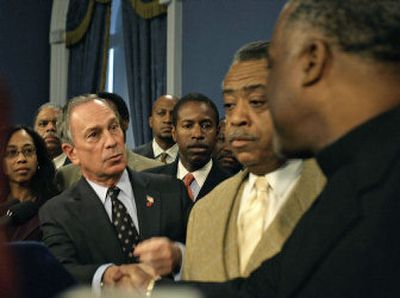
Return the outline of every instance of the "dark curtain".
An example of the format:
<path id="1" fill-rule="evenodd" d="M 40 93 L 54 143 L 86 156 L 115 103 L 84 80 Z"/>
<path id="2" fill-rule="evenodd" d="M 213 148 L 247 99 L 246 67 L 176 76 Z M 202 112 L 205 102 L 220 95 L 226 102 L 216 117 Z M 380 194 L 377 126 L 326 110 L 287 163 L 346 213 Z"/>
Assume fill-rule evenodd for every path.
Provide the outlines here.
<path id="1" fill-rule="evenodd" d="M 68 88 L 68 98 L 85 93 L 93 93 L 104 90 L 106 72 L 108 48 L 110 11 L 111 1 L 87 0 L 70 0 L 67 17 L 67 34 L 66 38 L 69 49 Z"/>
<path id="2" fill-rule="evenodd" d="M 165 94 L 166 90 L 166 36 L 167 32 L 166 25 L 166 13 L 161 13 L 154 17 L 144 18 L 138 14 L 132 5 L 132 1 L 128 0 L 122 0 L 122 6 L 124 37 L 126 65 L 130 108 L 132 117 L 131 118 L 135 143 L 139 145 L 149 141 L 152 137 L 152 133 L 148 125 L 148 117 L 150 114 L 152 104 L 158 96 Z M 152 1 L 140 1 L 145 4 L 151 2 Z"/>

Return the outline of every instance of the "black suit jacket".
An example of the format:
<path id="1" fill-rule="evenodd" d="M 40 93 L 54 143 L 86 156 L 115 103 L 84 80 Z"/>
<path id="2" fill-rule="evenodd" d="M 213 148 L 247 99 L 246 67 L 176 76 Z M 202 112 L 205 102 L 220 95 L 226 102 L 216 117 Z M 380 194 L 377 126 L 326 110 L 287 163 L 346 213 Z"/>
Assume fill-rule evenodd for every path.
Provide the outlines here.
<path id="1" fill-rule="evenodd" d="M 400 109 L 396 109 L 382 115 L 357 128 L 323 151 L 316 157 L 328 179 L 326 187 L 310 209 L 303 217 L 284 246 L 280 254 L 264 263 L 247 279 L 237 279 L 226 283 L 216 284 L 209 283 L 201 284 L 191 284 L 203 290 L 207 297 L 332 297 L 400 297 L 400 129 Z"/>
<path id="2" fill-rule="evenodd" d="M 42 225 L 44 243 L 48 246 L 51 251 L 77 280 L 84 283 L 90 283 L 95 272 L 100 265 L 107 263 L 113 263 L 118 264 L 127 263 L 118 240 L 113 226 L 101 202 L 88 182 L 82 177 L 78 183 L 46 203 L 41 209 L 39 214 Z M 137 211 L 141 240 L 156 236 L 165 236 L 175 241 L 184 242 L 185 238 L 187 219 L 191 203 L 183 183 L 177 179 L 163 175 L 156 175 L 147 173 L 128 171 L 133 188 Z M 147 206 L 147 196 L 154 198 L 154 204 Z"/>
<path id="3" fill-rule="evenodd" d="M 200 199 L 210 192 L 212 189 L 224 180 L 230 177 L 231 175 L 230 173 L 220 167 L 217 162 L 213 161 L 213 164 L 211 169 L 204 184 L 201 189 L 196 199 L 196 201 Z M 178 163 L 178 157 L 173 163 L 145 170 L 145 172 L 160 174 L 163 174 L 176 177 L 177 173 Z"/>
<path id="4" fill-rule="evenodd" d="M 153 159 L 155 158 L 154 153 L 152 146 L 152 141 L 149 142 L 134 148 L 132 151 L 140 155 Z"/>

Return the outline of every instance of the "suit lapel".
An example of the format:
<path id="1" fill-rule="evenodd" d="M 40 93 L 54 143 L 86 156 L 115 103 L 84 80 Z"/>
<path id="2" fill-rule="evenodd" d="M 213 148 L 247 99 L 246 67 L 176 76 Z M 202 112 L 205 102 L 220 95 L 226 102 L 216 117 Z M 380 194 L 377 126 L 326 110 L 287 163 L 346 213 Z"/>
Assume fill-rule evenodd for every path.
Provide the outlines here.
<path id="1" fill-rule="evenodd" d="M 146 239 L 150 237 L 158 235 L 160 230 L 161 211 L 162 197 L 160 192 L 149 187 L 149 182 L 146 175 L 140 173 L 128 171 L 130 177 L 137 209 L 137 214 L 139 225 L 139 232 L 141 240 Z"/>
<path id="2" fill-rule="evenodd" d="M 123 262 L 125 259 L 113 226 L 111 223 L 103 205 L 92 188 L 83 177 L 79 181 L 77 186 L 78 192 L 78 197 L 74 198 L 73 207 L 70 212 L 76 214 L 77 221 L 79 221 L 88 238 L 93 240 L 94 244 L 107 260 L 115 260 L 115 262 Z"/>
<path id="3" fill-rule="evenodd" d="M 196 200 L 200 199 L 210 192 L 221 180 L 222 182 L 222 171 L 219 170 L 218 166 L 215 161 L 213 161 L 211 170 L 210 171 L 203 185 L 200 190 Z"/>
<path id="4" fill-rule="evenodd" d="M 278 212 L 275 218 L 264 234 L 254 251 L 247 265 L 244 276 L 247 276 L 265 260 L 270 258 L 280 251 L 283 245 L 304 213 L 309 208 L 316 198 L 325 184 L 325 180 L 314 160 L 310 160 L 304 162 L 300 178 L 285 203 Z"/>
<path id="5" fill-rule="evenodd" d="M 231 279 L 240 276 L 240 270 L 239 255 L 237 233 L 237 217 L 244 186 L 243 181 L 247 179 L 248 175 L 248 170 L 239 173 L 232 178 L 232 183 L 226 186 L 229 188 L 223 189 L 222 196 L 223 200 L 220 200 L 223 205 L 217 207 L 223 212 L 219 218 L 225 222 L 219 222 L 214 225 L 214 229 L 219 227 L 216 239 L 221 242 L 221 253 L 223 257 L 223 264 L 225 272 L 225 279 Z M 234 185 L 236 187 L 230 187 Z"/>

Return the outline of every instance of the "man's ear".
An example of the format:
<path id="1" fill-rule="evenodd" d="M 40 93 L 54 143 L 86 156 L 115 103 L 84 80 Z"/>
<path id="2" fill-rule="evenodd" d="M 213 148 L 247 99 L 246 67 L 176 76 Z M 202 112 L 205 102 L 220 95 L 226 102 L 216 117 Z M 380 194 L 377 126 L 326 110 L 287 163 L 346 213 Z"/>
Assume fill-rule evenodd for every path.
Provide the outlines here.
<path id="1" fill-rule="evenodd" d="M 301 81 L 303 86 L 308 86 L 313 84 L 319 81 L 322 77 L 324 73 L 330 55 L 329 48 L 328 44 L 322 40 L 314 39 L 306 43 L 301 53 L 302 71 L 303 76 Z"/>
<path id="2" fill-rule="evenodd" d="M 149 116 L 148 121 L 149 127 L 152 128 L 153 128 L 153 121 L 152 116 Z"/>
<path id="3" fill-rule="evenodd" d="M 80 165 L 80 161 L 79 158 L 76 153 L 75 147 L 72 145 L 67 143 L 63 143 L 62 145 L 62 149 L 63 151 L 67 156 L 70 161 L 75 165 L 79 166 Z"/>
<path id="4" fill-rule="evenodd" d="M 172 128 L 171 134 L 174 141 L 176 144 L 176 130 L 174 125 Z"/>

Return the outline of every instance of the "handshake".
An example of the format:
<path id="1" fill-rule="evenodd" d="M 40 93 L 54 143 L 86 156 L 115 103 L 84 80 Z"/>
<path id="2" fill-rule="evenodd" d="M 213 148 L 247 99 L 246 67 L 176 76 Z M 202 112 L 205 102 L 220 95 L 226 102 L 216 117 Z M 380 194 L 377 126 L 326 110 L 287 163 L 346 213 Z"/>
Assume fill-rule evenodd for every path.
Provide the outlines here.
<path id="1" fill-rule="evenodd" d="M 151 289 L 154 284 L 154 281 L 163 276 L 171 274 L 175 269 L 180 267 L 182 262 L 182 254 L 178 245 L 167 238 L 163 237 L 155 237 L 139 243 L 134 249 L 133 254 L 138 258 L 139 263 L 135 264 L 111 265 L 105 271 L 102 278 L 102 283 L 104 287 L 114 287 L 123 289 L 142 294 Z"/>

